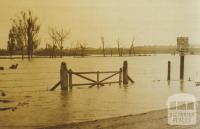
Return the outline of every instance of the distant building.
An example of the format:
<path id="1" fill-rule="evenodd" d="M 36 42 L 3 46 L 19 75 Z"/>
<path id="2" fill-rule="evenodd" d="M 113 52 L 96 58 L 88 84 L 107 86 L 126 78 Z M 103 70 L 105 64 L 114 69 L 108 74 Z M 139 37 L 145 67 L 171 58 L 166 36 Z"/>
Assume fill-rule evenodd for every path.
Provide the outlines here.
<path id="1" fill-rule="evenodd" d="M 177 51 L 182 52 L 186 52 L 184 53 L 188 52 L 189 48 L 189 38 L 187 37 L 177 37 Z"/>

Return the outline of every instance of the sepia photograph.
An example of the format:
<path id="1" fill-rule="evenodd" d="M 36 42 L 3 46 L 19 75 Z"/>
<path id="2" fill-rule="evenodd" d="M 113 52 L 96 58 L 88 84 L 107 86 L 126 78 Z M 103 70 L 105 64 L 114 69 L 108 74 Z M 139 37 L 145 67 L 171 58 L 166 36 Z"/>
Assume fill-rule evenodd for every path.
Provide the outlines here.
<path id="1" fill-rule="evenodd" d="M 0 0 L 0 129 L 200 129 L 200 12 L 200 0 Z"/>

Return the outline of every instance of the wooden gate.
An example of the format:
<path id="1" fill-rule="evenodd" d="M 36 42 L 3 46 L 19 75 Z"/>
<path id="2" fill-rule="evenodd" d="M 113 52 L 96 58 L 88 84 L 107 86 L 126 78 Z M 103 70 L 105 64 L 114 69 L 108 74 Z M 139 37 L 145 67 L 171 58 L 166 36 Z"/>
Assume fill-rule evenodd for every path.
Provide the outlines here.
<path id="1" fill-rule="evenodd" d="M 66 63 L 64 62 L 61 63 L 60 76 L 60 81 L 53 86 L 50 90 L 52 91 L 56 89 L 59 85 L 61 85 L 61 89 L 64 90 L 72 89 L 72 87 L 77 86 L 89 86 L 90 88 L 96 86 L 100 87 L 106 85 L 104 84 L 109 84 L 118 83 L 120 86 L 123 82 L 124 85 L 127 85 L 130 80 L 131 83 L 135 83 L 134 82 L 128 74 L 128 65 L 127 61 L 124 61 L 123 66 L 123 68 L 119 68 L 119 70 L 117 71 L 105 71 L 87 72 L 75 72 L 70 69 L 68 71 Z M 73 83 L 73 76 L 77 76 L 86 80 L 90 82 L 91 83 Z M 92 74 L 96 75 L 96 80 L 85 76 L 85 75 L 89 75 L 87 74 Z M 100 74 L 112 74 L 102 79 L 100 79 Z M 118 76 L 118 80 L 114 81 L 110 81 L 108 80 L 114 77 L 114 76 Z M 122 77 L 123 75 L 123 79 Z"/>

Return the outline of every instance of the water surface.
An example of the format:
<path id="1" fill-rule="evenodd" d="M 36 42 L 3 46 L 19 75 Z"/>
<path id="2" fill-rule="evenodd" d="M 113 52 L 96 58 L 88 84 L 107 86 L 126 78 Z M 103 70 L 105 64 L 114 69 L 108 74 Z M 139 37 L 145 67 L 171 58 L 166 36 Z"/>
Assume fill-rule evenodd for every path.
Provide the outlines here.
<path id="1" fill-rule="evenodd" d="M 16 110 L 0 111 L 0 126 L 40 126 L 55 125 L 73 122 L 90 120 L 130 114 L 135 114 L 166 108 L 167 97 L 175 93 L 190 93 L 194 95 L 199 99 L 200 97 L 200 87 L 195 86 L 195 81 L 200 81 L 200 56 L 196 55 L 189 55 L 185 57 L 185 80 L 183 84 L 180 83 L 179 78 L 179 56 L 163 55 L 157 55 L 155 56 L 119 57 L 90 57 L 80 58 L 68 57 L 53 59 L 34 59 L 31 61 L 17 59 L 13 60 L 6 59 L 4 60 L 0 60 L 0 65 L 6 67 L 4 71 L 0 71 L 0 89 L 5 91 L 7 95 L 6 97 L 1 97 L 1 99 L 7 99 L 12 100 L 15 102 L 6 104 L 0 102 L 0 106 L 2 107 L 19 105 Z M 53 85 L 59 81 L 59 71 L 61 62 L 65 61 L 68 67 L 75 71 L 97 71 L 118 70 L 123 64 L 124 59 L 128 61 L 128 72 L 135 82 L 134 84 L 130 84 L 125 87 L 115 84 L 109 85 L 99 88 L 95 87 L 91 88 L 86 87 L 73 88 L 73 91 L 68 93 L 64 92 L 61 92 L 59 88 L 52 92 L 48 91 Z M 169 84 L 166 79 L 167 77 L 167 63 L 168 59 L 172 62 L 171 67 L 172 67 L 171 74 L 172 81 Z M 7 68 L 14 63 L 20 64 L 17 70 L 11 70 Z M 74 77 L 73 83 L 80 83 L 85 81 L 77 77 Z M 101 80 L 102 79 L 109 75 L 100 75 Z M 96 75 L 87 77 L 90 77 L 96 80 Z M 193 81 L 186 81 L 190 78 Z M 114 79 L 118 79 L 117 75 Z"/>

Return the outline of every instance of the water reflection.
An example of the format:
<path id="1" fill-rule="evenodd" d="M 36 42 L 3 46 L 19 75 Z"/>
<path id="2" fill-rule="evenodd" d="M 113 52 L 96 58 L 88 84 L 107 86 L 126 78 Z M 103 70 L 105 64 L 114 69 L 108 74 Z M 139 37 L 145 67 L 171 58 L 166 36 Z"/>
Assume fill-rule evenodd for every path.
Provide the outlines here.
<path id="1" fill-rule="evenodd" d="M 184 81 L 182 79 L 180 82 L 180 91 L 183 92 L 184 92 Z"/>
<path id="2" fill-rule="evenodd" d="M 72 95 L 72 91 L 60 91 L 60 106 L 63 107 L 68 107 L 69 106 L 69 102 L 71 99 Z"/>
<path id="3" fill-rule="evenodd" d="M 128 91 L 129 86 L 127 85 L 123 85 L 124 92 L 127 93 Z"/>
<path id="4" fill-rule="evenodd" d="M 170 80 L 168 80 L 167 83 L 168 83 L 168 87 L 170 87 Z"/>

